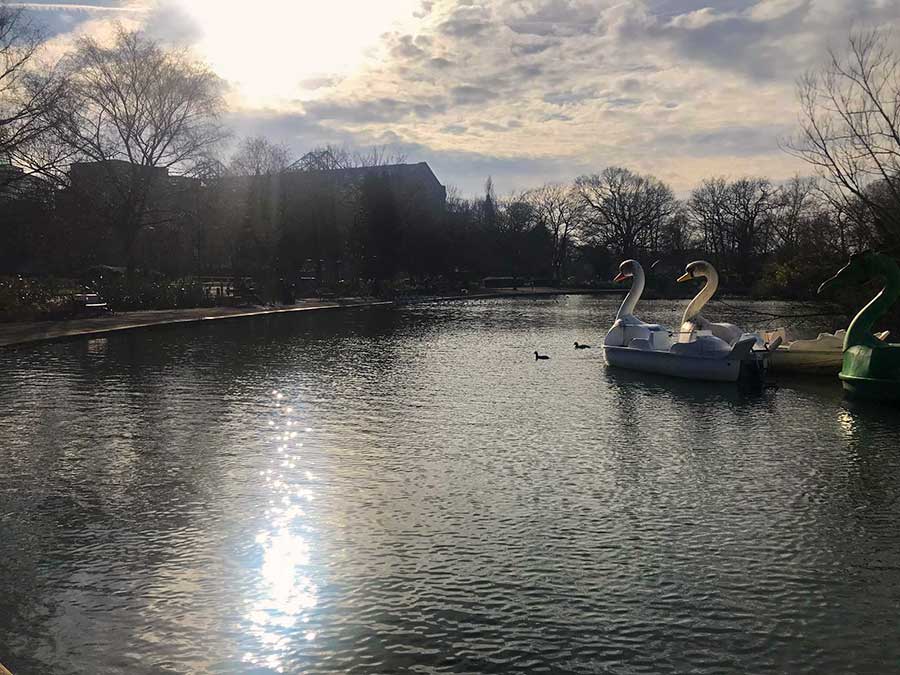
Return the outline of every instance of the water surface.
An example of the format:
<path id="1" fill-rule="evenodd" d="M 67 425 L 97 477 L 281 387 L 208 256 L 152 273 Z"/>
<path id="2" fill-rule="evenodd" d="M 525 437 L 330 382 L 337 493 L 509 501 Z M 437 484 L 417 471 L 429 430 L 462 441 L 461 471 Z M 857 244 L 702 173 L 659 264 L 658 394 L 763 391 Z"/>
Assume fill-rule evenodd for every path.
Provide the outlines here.
<path id="1" fill-rule="evenodd" d="M 581 672 L 585 673 L 884 672 L 900 663 L 900 573 L 898 417 L 892 409 L 846 403 L 835 380 L 785 380 L 761 394 L 606 369 L 597 347 L 616 307 L 615 298 L 569 297 L 424 305 L 397 310 L 319 312 L 131 333 L 0 353 L 0 661 L 18 673 Z M 674 322 L 683 303 L 646 302 L 642 317 Z M 745 308 L 778 313 L 782 306 L 754 305 Z M 535 348 L 553 358 L 535 363 Z M 576 352 L 574 340 L 596 346 Z"/>

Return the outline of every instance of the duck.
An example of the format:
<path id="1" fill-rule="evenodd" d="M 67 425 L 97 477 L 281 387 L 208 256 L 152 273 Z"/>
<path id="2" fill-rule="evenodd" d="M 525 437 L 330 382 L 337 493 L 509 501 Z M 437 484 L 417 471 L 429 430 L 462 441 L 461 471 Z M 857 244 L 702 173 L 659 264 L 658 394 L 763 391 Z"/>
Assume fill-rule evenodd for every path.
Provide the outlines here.
<path id="1" fill-rule="evenodd" d="M 876 277 L 885 278 L 885 284 L 881 291 L 859 311 L 850 324 L 844 336 L 842 366 L 839 376 L 845 391 L 852 397 L 885 400 L 900 402 L 900 343 L 889 343 L 885 341 L 887 336 L 873 334 L 872 329 L 875 323 L 900 297 L 900 268 L 895 260 L 887 255 L 870 251 L 865 251 L 851 256 L 849 262 L 833 276 L 821 284 L 818 290 L 819 294 L 836 287 L 851 284 L 858 284 Z"/>
<path id="2" fill-rule="evenodd" d="M 577 349 L 590 349 L 592 345 L 580 344 L 576 340 L 574 343 L 574 348 Z"/>
<path id="3" fill-rule="evenodd" d="M 685 267 L 685 271 L 676 281 L 681 283 L 695 279 L 706 278 L 706 283 L 688 305 L 683 315 L 680 331 L 680 342 L 690 342 L 694 337 L 695 331 L 700 330 L 708 331 L 715 337 L 732 346 L 745 335 L 744 331 L 734 324 L 711 322 L 700 314 L 701 310 L 716 292 L 719 282 L 719 275 L 712 264 L 703 260 L 699 260 L 690 263 Z"/>
<path id="4" fill-rule="evenodd" d="M 668 349 L 671 343 L 671 332 L 669 328 L 656 324 L 650 324 L 641 320 L 634 315 L 635 308 L 642 295 L 645 285 L 645 273 L 639 262 L 633 259 L 629 259 L 622 262 L 619 267 L 619 271 L 613 281 L 618 283 L 631 278 L 632 284 L 617 313 L 613 324 L 604 339 L 604 346 L 629 346 L 635 339 L 645 341 L 655 349 Z"/>
<path id="5" fill-rule="evenodd" d="M 535 358 L 535 360 L 549 360 L 550 357 L 547 355 L 541 355 L 536 351 L 534 352 Z"/>

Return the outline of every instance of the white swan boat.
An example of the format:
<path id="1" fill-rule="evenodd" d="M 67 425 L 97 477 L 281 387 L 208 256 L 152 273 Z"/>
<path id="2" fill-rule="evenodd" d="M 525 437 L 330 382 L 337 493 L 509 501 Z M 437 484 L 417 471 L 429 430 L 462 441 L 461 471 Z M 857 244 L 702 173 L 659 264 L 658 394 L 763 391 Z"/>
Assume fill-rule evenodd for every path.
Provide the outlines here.
<path id="1" fill-rule="evenodd" d="M 712 265 L 703 261 L 689 264 L 679 282 L 700 276 L 707 276 L 707 284 L 689 306 L 683 319 L 682 334 L 690 330 L 688 322 L 707 330 L 734 346 L 738 341 L 753 336 L 757 338 L 754 351 L 767 360 L 767 367 L 774 372 L 787 372 L 832 374 L 840 371 L 842 365 L 843 345 L 846 331 L 840 330 L 834 333 L 821 333 L 814 339 L 791 339 L 785 328 L 753 334 L 745 333 L 734 324 L 710 323 L 698 313 L 714 294 L 718 286 L 718 274 Z"/>
<path id="2" fill-rule="evenodd" d="M 834 333 L 819 333 L 815 339 L 790 339 L 789 331 L 783 327 L 770 331 L 764 331 L 760 333 L 761 340 L 768 345 L 780 338 L 783 343 L 776 349 L 769 348 L 769 367 L 774 372 L 787 372 L 834 375 L 841 370 L 843 362 L 843 347 L 847 330 L 839 330 Z M 885 341 L 889 334 L 889 330 L 874 336 Z"/>
<path id="3" fill-rule="evenodd" d="M 758 339 L 752 335 L 738 338 L 733 345 L 714 334 L 713 328 L 728 325 L 700 323 L 699 311 L 715 291 L 715 283 L 710 290 L 710 281 L 717 281 L 717 275 L 711 278 L 695 262 L 688 266 L 688 271 L 679 281 L 707 275 L 707 283 L 686 309 L 677 341 L 673 339 L 673 331 L 657 324 L 647 324 L 634 316 L 634 309 L 644 289 L 645 277 L 642 267 L 636 260 L 626 260 L 621 265 L 616 281 L 633 278 L 632 285 L 618 312 L 614 323 L 604 340 L 603 349 L 607 365 L 689 379 L 735 382 L 745 374 L 759 375 L 766 356 L 752 350 Z"/>
<path id="4" fill-rule="evenodd" d="M 766 345 L 781 337 L 783 343 L 776 349 L 770 351 L 769 365 L 773 372 L 799 372 L 829 374 L 835 374 L 841 370 L 843 358 L 843 344 L 846 332 L 842 330 L 833 333 L 821 333 L 814 339 L 800 339 L 790 340 L 788 332 L 784 327 L 771 331 L 764 331 L 759 334 Z"/>

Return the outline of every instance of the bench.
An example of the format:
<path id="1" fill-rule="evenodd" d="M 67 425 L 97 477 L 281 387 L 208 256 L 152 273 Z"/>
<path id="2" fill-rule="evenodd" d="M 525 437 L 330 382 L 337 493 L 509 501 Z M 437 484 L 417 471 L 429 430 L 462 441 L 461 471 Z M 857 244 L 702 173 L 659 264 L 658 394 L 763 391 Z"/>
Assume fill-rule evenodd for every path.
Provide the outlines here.
<path id="1" fill-rule="evenodd" d="M 80 293 L 74 295 L 73 299 L 76 306 L 76 311 L 93 315 L 103 314 L 111 311 L 107 303 L 101 300 L 100 296 L 96 293 Z"/>

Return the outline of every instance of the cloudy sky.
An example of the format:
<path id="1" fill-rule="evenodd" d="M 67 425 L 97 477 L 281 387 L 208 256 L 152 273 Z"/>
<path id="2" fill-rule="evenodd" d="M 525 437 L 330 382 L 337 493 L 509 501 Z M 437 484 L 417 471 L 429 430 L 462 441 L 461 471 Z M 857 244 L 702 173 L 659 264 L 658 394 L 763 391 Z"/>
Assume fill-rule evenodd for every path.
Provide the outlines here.
<path id="1" fill-rule="evenodd" d="M 396 0 L 139 0 L 83 0 L 77 3 L 24 2 L 53 36 L 52 48 L 64 51 L 77 34 L 109 35 L 114 22 L 141 27 L 161 40 L 194 50 L 229 83 L 230 121 L 238 136 L 262 134 L 287 145 L 296 155 L 325 142 L 361 147 L 386 144 L 412 161 L 427 161 L 441 180 L 473 196 L 490 174 L 501 194 L 550 181 L 562 181 L 615 164 L 654 174 L 684 193 L 705 176 L 764 175 L 779 181 L 807 168 L 779 150 L 778 141 L 793 132 L 797 114 L 794 82 L 805 70 L 821 62 L 829 47 L 841 47 L 851 27 L 900 26 L 899 0 Z"/>

